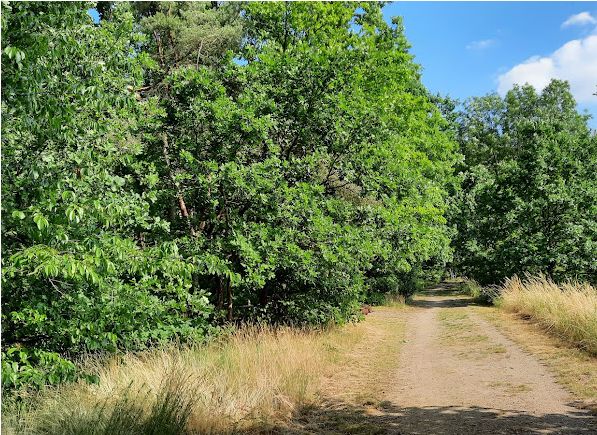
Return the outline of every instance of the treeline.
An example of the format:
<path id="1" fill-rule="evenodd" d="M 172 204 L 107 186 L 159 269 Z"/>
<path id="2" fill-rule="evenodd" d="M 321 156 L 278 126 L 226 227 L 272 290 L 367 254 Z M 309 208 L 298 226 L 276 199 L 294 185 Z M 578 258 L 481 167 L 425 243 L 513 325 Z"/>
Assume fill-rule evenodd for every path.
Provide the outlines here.
<path id="1" fill-rule="evenodd" d="M 458 113 L 452 113 L 457 137 L 464 160 L 457 167 L 462 189 L 455 194 L 449 220 L 456 226 L 454 267 L 462 274 L 478 280 L 482 284 L 496 284 L 516 274 L 546 274 L 557 281 L 575 280 L 597 283 L 597 136 L 588 126 L 589 116 L 577 112 L 575 101 L 566 82 L 554 80 L 539 94 L 529 85 L 512 89 L 504 98 L 494 95 L 470 99 Z"/>
<path id="2" fill-rule="evenodd" d="M 81 353 L 141 349 L 164 341 L 200 339 L 224 321 L 244 320 L 308 324 L 342 323 L 358 316 L 360 303 L 386 291 L 412 293 L 418 281 L 449 259 L 450 232 L 444 216 L 457 150 L 447 123 L 422 84 L 399 20 L 389 24 L 383 20 L 380 4 L 306 3 L 99 3 L 100 23 L 95 25 L 87 12 L 88 4 L 22 2 L 3 6 L 2 98 L 3 260 L 3 385 L 56 383 L 75 376 L 74 358 Z"/>
<path id="3" fill-rule="evenodd" d="M 596 280 L 596 141 L 563 82 L 554 82 L 538 96 L 530 87 L 516 88 L 504 100 L 494 95 L 472 100 L 464 108 L 425 90 L 399 19 L 386 23 L 379 3 L 222 3 L 170 2 L 98 3 L 99 23 L 94 23 L 87 12 L 89 4 L 20 2 L 2 6 L 2 380 L 4 388 L 57 383 L 77 377 L 75 362 L 80 353 L 137 350 L 172 340 L 201 340 L 225 323 L 249 321 L 311 325 L 347 322 L 358 317 L 361 302 L 376 302 L 387 292 L 411 294 L 423 280 L 437 278 L 446 264 L 486 284 L 523 271 L 544 271 L 559 279 L 574 277 Z"/>

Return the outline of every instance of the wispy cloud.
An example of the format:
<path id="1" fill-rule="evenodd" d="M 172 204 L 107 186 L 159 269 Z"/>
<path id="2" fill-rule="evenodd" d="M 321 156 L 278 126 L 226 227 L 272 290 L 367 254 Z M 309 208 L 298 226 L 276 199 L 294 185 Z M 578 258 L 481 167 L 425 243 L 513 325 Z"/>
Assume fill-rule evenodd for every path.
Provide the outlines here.
<path id="1" fill-rule="evenodd" d="M 488 48 L 496 44 L 498 40 L 492 39 L 487 39 L 483 40 L 473 41 L 466 46 L 466 49 L 471 50 L 483 50 Z"/>
<path id="2" fill-rule="evenodd" d="M 592 25 L 597 24 L 597 19 L 590 14 L 590 13 L 585 11 L 571 16 L 561 25 L 561 28 L 578 25 L 576 26 Z"/>
<path id="3" fill-rule="evenodd" d="M 572 92 L 578 102 L 587 102 L 594 101 L 594 96 L 597 73 L 597 35 L 591 35 L 582 39 L 573 40 L 566 43 L 550 55 L 542 57 L 535 56 L 515 66 L 498 78 L 498 92 L 503 95 L 515 84 L 529 83 L 537 89 L 543 89 L 552 78 L 561 79 L 569 81 Z"/>

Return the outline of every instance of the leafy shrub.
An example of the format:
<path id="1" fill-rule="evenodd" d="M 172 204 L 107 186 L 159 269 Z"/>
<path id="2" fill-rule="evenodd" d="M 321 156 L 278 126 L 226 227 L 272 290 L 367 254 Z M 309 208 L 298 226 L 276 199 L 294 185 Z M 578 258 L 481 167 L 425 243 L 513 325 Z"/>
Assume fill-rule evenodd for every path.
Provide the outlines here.
<path id="1" fill-rule="evenodd" d="M 462 293 L 475 298 L 479 298 L 482 293 L 482 289 L 480 285 L 476 281 L 467 279 L 459 284 L 459 289 Z"/>
<path id="2" fill-rule="evenodd" d="M 392 276 L 376 277 L 368 279 L 369 287 L 365 300 L 366 303 L 377 305 L 386 305 L 390 301 L 404 301 L 423 288 L 424 288 L 428 281 L 436 282 L 437 277 L 434 271 L 424 271 L 416 270 L 408 273 L 399 274 Z"/>
<path id="3" fill-rule="evenodd" d="M 56 352 L 48 352 L 38 349 L 31 350 L 20 347 L 11 347 L 2 352 L 2 385 L 3 389 L 21 389 L 25 387 L 35 387 L 39 388 L 45 385 L 56 385 L 62 382 L 76 380 L 77 372 L 75 365 L 70 361 L 61 357 Z"/>
<path id="4" fill-rule="evenodd" d="M 461 281 L 459 278 L 458 288 L 460 293 L 470 296 L 480 303 L 485 304 L 494 304 L 500 296 L 500 287 L 492 285 L 482 286 L 474 280 L 470 279 L 465 279 Z"/>

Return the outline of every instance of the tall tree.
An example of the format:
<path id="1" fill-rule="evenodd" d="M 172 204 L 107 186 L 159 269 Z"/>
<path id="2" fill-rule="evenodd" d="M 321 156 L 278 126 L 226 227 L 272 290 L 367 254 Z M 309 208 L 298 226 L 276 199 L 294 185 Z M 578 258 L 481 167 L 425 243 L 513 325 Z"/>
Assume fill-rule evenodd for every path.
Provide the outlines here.
<path id="1" fill-rule="evenodd" d="M 450 181 L 455 146 L 444 130 L 445 123 L 420 81 L 418 66 L 413 63 L 399 20 L 390 25 L 383 20 L 380 4 L 279 3 L 269 4 L 248 4 L 242 13 L 245 32 L 242 49 L 217 67 L 189 63 L 174 69 L 163 83 L 169 97 L 160 99 L 165 114 L 154 132 L 156 150 L 167 133 L 168 166 L 176 169 L 176 196 L 183 196 L 186 210 L 177 214 L 186 218 L 189 230 L 179 241 L 197 266 L 199 284 L 212 290 L 214 303 L 232 317 L 233 305 L 244 307 L 245 315 L 259 313 L 283 319 L 291 318 L 317 322 L 349 318 L 368 289 L 405 291 L 427 260 L 448 258 L 448 234 L 443 216 L 446 185 Z"/>
<path id="2" fill-rule="evenodd" d="M 574 278 L 595 281 L 597 250 L 595 239 L 597 228 L 597 141 L 587 125 L 588 116 L 579 114 L 567 83 L 554 80 L 539 95 L 531 86 L 515 87 L 502 100 L 497 94 L 468 101 L 460 120 L 460 141 L 465 160 L 462 170 L 464 174 L 463 190 L 455 212 L 455 221 L 458 226 L 458 237 L 455 241 L 458 263 L 465 272 L 485 283 L 497 282 L 518 272 L 546 273 L 557 279 Z"/>
<path id="3" fill-rule="evenodd" d="M 168 223 L 149 212 L 156 197 L 155 187 L 158 175 L 153 164 L 142 159 L 144 148 L 139 131 L 139 121 L 152 112 L 151 104 L 139 105 L 134 92 L 142 83 L 147 56 L 134 50 L 140 35 L 133 33 L 133 16 L 126 6 L 115 8 L 112 18 L 95 27 L 83 3 L 26 3 L 3 4 L 2 101 L 2 230 L 3 290 L 2 307 L 3 349 L 3 375 L 13 385 L 28 377 L 41 383 L 72 374 L 71 366 L 54 355 L 97 350 L 113 350 L 118 347 L 137 348 L 170 337 L 200 335 L 209 309 L 204 294 L 189 295 L 191 266 L 182 259 L 174 243 L 151 236 L 168 232 Z M 48 366 L 27 372 L 30 362 Z"/>

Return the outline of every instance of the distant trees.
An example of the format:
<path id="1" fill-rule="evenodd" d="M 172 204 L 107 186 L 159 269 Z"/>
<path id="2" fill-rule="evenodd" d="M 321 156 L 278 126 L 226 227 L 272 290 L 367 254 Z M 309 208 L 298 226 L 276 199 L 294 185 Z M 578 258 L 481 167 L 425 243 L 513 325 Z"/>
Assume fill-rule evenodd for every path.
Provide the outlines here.
<path id="1" fill-rule="evenodd" d="M 588 117 L 578 113 L 567 83 L 554 80 L 539 94 L 531 86 L 515 87 L 503 99 L 496 95 L 471 99 L 460 114 L 458 138 L 465 161 L 460 169 L 462 176 L 462 190 L 458 195 L 452 217 L 458 231 L 454 242 L 456 263 L 464 273 L 484 283 L 494 283 L 514 274 L 523 272 L 546 273 L 556 279 L 573 278 L 595 282 L 597 278 L 597 140 L 587 125 Z"/>
<path id="2" fill-rule="evenodd" d="M 359 315 L 359 302 L 387 291 L 408 293 L 433 268 L 450 259 L 449 232 L 444 215 L 457 150 L 446 123 L 422 84 L 399 22 L 385 23 L 379 4 L 304 3 L 141 3 L 102 3 L 100 25 L 93 24 L 83 3 L 16 3 L 3 6 L 2 99 L 3 257 L 3 386 L 54 383 L 76 376 L 71 358 L 81 352 L 136 349 L 173 339 L 197 339 L 220 322 L 246 319 L 311 324 L 346 321 Z"/>

